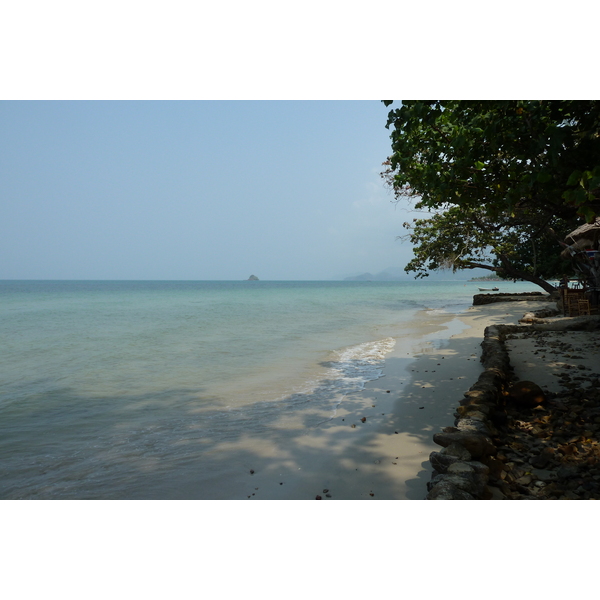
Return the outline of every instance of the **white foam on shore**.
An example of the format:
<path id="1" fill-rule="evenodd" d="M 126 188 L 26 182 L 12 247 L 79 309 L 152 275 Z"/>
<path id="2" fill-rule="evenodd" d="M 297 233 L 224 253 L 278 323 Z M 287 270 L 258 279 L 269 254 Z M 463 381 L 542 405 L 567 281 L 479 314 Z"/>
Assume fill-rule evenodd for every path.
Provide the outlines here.
<path id="1" fill-rule="evenodd" d="M 358 345 L 349 347 L 339 351 L 339 358 L 334 362 L 335 366 L 331 368 L 337 371 L 343 378 L 356 381 L 360 380 L 369 381 L 378 378 L 381 374 L 385 355 L 392 351 L 397 341 L 393 338 L 389 337 L 376 341 L 363 343 Z"/>
<path id="2" fill-rule="evenodd" d="M 392 351 L 396 343 L 394 338 L 389 337 L 379 340 L 348 347 L 336 352 L 337 356 L 331 361 L 327 380 L 316 387 L 312 394 L 323 394 L 333 400 L 333 409 L 332 418 L 336 413 L 337 409 L 347 394 L 362 390 L 367 382 L 375 380 L 382 376 L 385 362 L 385 355 Z"/>

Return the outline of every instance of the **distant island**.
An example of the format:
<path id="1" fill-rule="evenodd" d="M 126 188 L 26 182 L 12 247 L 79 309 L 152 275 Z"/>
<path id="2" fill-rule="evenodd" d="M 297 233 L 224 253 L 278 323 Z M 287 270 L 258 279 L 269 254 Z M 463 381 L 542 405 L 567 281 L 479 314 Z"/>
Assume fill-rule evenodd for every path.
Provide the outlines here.
<path id="1" fill-rule="evenodd" d="M 389 267 L 383 271 L 374 273 L 368 272 L 351 276 L 347 276 L 342 280 L 349 281 L 375 281 L 373 282 L 388 281 L 416 282 L 414 276 L 405 272 L 403 268 L 397 267 Z M 493 274 L 487 274 L 469 279 L 466 271 L 461 271 L 454 273 L 447 271 L 443 271 L 438 273 L 430 273 L 426 280 L 431 281 L 489 281 L 506 283 L 507 281 Z"/>
<path id="2" fill-rule="evenodd" d="M 413 278 L 406 274 L 403 269 L 392 267 L 378 273 L 374 274 L 368 272 L 355 276 L 345 277 L 344 281 L 404 281 Z"/>
<path id="3" fill-rule="evenodd" d="M 364 273 L 364 274 L 352 277 L 347 277 L 343 280 L 348 281 L 372 281 L 374 276 L 370 273 Z"/>
<path id="4" fill-rule="evenodd" d="M 248 281 L 259 281 L 259 279 L 258 277 L 254 275 L 250 275 L 250 278 L 249 276 Z"/>

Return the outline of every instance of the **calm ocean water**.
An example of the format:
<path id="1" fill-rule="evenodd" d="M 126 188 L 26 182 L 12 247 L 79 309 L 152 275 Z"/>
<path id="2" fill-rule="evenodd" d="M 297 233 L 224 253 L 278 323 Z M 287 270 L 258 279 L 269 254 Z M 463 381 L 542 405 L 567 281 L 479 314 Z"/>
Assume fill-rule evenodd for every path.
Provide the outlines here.
<path id="1" fill-rule="evenodd" d="M 471 305 L 477 284 L 464 282 L 334 282 L 0 281 L 0 457 L 0 498 L 90 498 L 235 497 L 235 492 L 221 485 L 222 469 L 215 457 L 216 449 L 252 436 L 267 438 L 275 421 L 280 428 L 299 411 L 312 407 L 302 427 L 316 427 L 333 414 L 346 395 L 381 375 L 386 354 L 397 344 L 418 337 L 417 314 L 424 310 L 457 314 Z M 535 290 L 529 283 L 502 286 L 516 292 Z M 210 482 L 211 494 L 202 492 Z"/>

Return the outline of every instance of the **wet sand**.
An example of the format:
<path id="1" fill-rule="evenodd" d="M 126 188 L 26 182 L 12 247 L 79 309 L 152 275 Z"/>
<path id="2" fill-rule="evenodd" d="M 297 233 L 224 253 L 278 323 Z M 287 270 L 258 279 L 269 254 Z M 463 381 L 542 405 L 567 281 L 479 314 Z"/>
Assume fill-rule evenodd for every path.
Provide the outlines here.
<path id="1" fill-rule="evenodd" d="M 429 453 L 440 448 L 433 443 L 433 434 L 454 423 L 453 414 L 464 394 L 475 382 L 482 370 L 480 359 L 484 328 L 492 323 L 515 323 L 527 312 L 540 309 L 540 302 L 520 301 L 472 307 L 444 324 L 449 331 L 439 333 L 439 315 L 431 315 L 429 323 L 426 316 L 420 325 L 425 331 L 428 327 L 434 331 L 408 349 L 406 344 L 400 344 L 386 357 L 383 377 L 368 383 L 362 391 L 347 396 L 333 419 L 290 442 L 290 447 L 265 441 L 262 449 L 264 461 L 258 459 L 253 445 L 255 467 L 247 475 L 247 499 L 278 499 L 367 500 L 425 499 L 431 469 L 428 461 Z"/>

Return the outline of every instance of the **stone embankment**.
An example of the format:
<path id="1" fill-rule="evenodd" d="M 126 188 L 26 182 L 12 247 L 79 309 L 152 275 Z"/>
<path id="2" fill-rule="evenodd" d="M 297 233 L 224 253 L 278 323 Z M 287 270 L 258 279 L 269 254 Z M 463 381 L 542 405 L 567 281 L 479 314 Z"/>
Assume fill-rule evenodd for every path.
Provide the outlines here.
<path id="1" fill-rule="evenodd" d="M 600 331 L 600 317 L 559 318 L 547 321 L 542 317 L 557 316 L 558 310 L 547 309 L 525 315 L 521 322 L 529 325 L 500 325 L 487 327 L 484 334 L 481 360 L 485 369 L 478 380 L 464 395 L 456 412 L 454 426 L 445 428 L 433 437 L 434 442 L 443 448 L 438 452 L 432 452 L 429 458 L 433 471 L 426 499 L 483 499 L 600 498 L 600 414 L 600 379 L 583 389 L 575 381 L 560 394 L 545 393 L 548 400 L 545 407 L 519 406 L 510 402 L 508 395 L 513 376 L 509 354 L 504 343 L 508 336 L 523 335 L 545 336 L 552 331 Z M 588 477 L 580 478 L 584 466 Z M 590 432 L 589 421 L 595 425 Z"/>
<path id="2" fill-rule="evenodd" d="M 498 302 L 517 301 L 521 301 L 525 300 L 529 301 L 552 302 L 556 301 L 556 298 L 540 292 L 523 292 L 525 293 L 512 294 L 508 293 L 482 294 L 476 294 L 473 298 L 473 306 L 495 303 Z"/>

